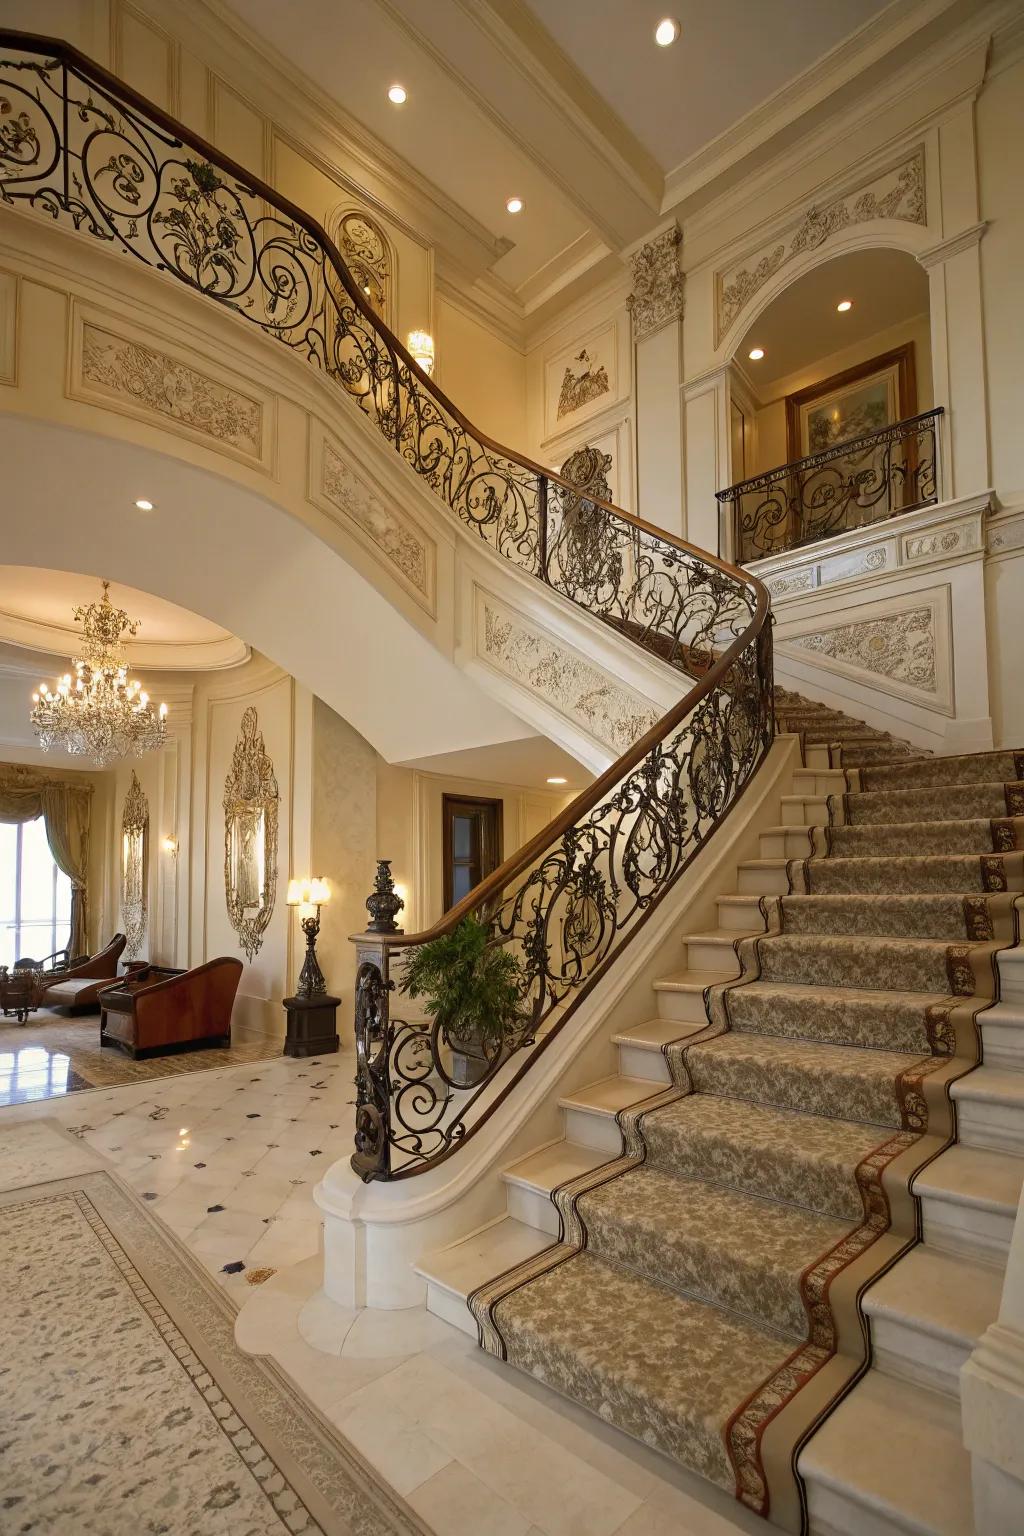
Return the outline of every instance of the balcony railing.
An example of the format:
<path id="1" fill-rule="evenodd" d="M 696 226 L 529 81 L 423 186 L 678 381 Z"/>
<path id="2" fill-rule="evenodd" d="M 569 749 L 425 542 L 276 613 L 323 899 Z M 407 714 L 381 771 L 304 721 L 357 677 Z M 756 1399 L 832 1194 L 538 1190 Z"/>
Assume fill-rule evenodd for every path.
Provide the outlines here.
<path id="1" fill-rule="evenodd" d="M 731 534 L 732 557 L 740 565 L 802 547 L 938 501 L 940 492 L 938 429 L 941 407 L 746 480 L 718 493 L 722 535 Z"/>
<path id="2" fill-rule="evenodd" d="M 418 366 L 366 303 L 337 249 L 317 222 L 68 45 L 49 39 L 0 31 L 0 209 L 38 217 L 149 269 L 289 349 L 337 386 L 338 412 L 359 409 L 450 512 L 502 558 L 680 672 L 683 695 L 677 704 L 547 827 L 426 933 L 374 935 L 360 942 L 356 1008 L 357 1120 L 354 1166 L 364 1180 L 401 1178 L 422 1172 L 459 1150 L 509 1095 L 733 808 L 769 749 L 773 733 L 772 655 L 767 591 L 755 577 L 594 497 L 477 431 Z M 519 961 L 521 1026 L 477 1065 L 471 1087 L 453 1080 L 452 1059 L 459 1047 L 441 1024 L 393 1016 L 392 990 L 411 949 L 450 932 L 470 914 L 487 926 L 489 944 L 507 949 Z"/>

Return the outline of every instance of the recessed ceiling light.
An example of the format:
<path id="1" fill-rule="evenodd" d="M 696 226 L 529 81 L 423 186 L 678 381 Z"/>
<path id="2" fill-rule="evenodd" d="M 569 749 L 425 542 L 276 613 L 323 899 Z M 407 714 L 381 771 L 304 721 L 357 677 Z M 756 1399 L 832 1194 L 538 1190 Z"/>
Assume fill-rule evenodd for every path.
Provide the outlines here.
<path id="1" fill-rule="evenodd" d="M 676 41 L 680 34 L 680 25 L 678 21 L 672 18 L 664 18 L 656 26 L 654 35 L 656 43 L 661 47 L 668 47 Z"/>
<path id="2" fill-rule="evenodd" d="M 517 196 L 513 196 L 506 200 L 506 209 L 511 214 L 516 214 L 522 210 L 523 206 L 523 200 Z"/>
<path id="3" fill-rule="evenodd" d="M 395 83 L 388 90 L 388 98 L 391 103 L 395 105 L 401 105 L 405 103 L 407 99 L 407 91 L 402 85 Z"/>
<path id="4" fill-rule="evenodd" d="M 558 786 L 567 784 L 567 778 L 560 776 L 547 777 L 546 784 Z"/>
<path id="5" fill-rule="evenodd" d="M 837 312 L 844 313 L 850 311 L 853 306 L 852 301 L 848 299 L 844 299 L 837 304 Z"/>
<path id="6" fill-rule="evenodd" d="M 148 499 L 141 498 L 135 500 L 134 504 L 137 509 L 144 512 L 151 512 L 154 508 L 154 504 Z"/>
<path id="7" fill-rule="evenodd" d="M 750 351 L 748 355 L 750 359 L 755 361 L 760 360 L 765 356 L 764 349 L 760 347 L 753 347 Z"/>

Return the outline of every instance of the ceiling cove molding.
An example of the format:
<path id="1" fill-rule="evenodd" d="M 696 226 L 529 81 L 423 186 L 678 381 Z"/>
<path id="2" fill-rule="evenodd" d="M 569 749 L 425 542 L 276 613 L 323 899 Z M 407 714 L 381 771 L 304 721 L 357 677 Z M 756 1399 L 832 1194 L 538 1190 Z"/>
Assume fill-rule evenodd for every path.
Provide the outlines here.
<path id="1" fill-rule="evenodd" d="M 518 353 L 526 353 L 524 310 L 510 289 L 498 279 L 489 274 L 483 274 L 474 280 L 446 263 L 439 262 L 436 271 L 435 295 Z M 443 354 L 440 360 L 443 369 Z"/>
<path id="2" fill-rule="evenodd" d="M 527 350 L 531 351 L 563 336 L 567 340 L 595 323 L 591 311 L 607 316 L 611 311 L 625 308 L 631 286 L 630 276 L 616 259 L 609 276 L 553 313 L 542 317 L 528 329 Z"/>
<path id="3" fill-rule="evenodd" d="M 917 116 L 896 127 L 888 141 L 869 152 L 848 169 L 850 174 L 884 162 L 899 144 L 910 145 L 930 136 L 940 121 L 963 100 L 976 98 L 984 83 L 990 40 L 989 27 L 971 24 L 933 48 L 875 88 L 859 96 L 854 106 L 815 127 L 814 133 L 803 134 L 795 144 L 763 162 L 684 218 L 684 236 L 691 250 L 699 240 L 703 254 L 692 270 L 716 263 L 733 242 L 726 240 L 709 249 L 707 243 L 725 223 L 777 188 L 786 187 L 803 168 L 826 158 L 837 146 L 856 141 L 859 130 L 910 99 L 913 92 L 945 72 L 950 76 L 937 101 L 922 104 Z M 804 193 L 788 202 L 790 210 L 808 200 Z M 828 176 L 820 178 L 819 185 L 827 186 Z"/>
<path id="4" fill-rule="evenodd" d="M 980 243 L 989 225 L 987 221 L 983 220 L 919 253 L 917 259 L 926 270 L 940 264 Z"/>
<path id="5" fill-rule="evenodd" d="M 516 289 L 516 294 L 523 306 L 524 314 L 528 316 L 536 312 L 593 269 L 611 254 L 610 247 L 597 235 L 587 230 L 541 267 Z"/>
<path id="6" fill-rule="evenodd" d="M 240 639 L 228 633 L 219 638 L 200 641 L 159 641 L 131 640 L 123 646 L 131 667 L 148 671 L 221 671 L 244 664 L 250 657 L 250 648 Z M 56 657 L 74 657 L 82 651 L 82 634 L 80 629 L 43 620 L 32 619 L 0 610 L 0 643 Z"/>
<path id="7" fill-rule="evenodd" d="M 662 212 L 673 210 L 867 70 L 953 6 L 956 0 L 896 0 L 891 4 L 728 129 L 666 175 Z"/>
<path id="8" fill-rule="evenodd" d="M 374 206 L 421 242 L 425 237 L 470 269 L 487 269 L 513 246 L 510 240 L 497 237 L 388 148 L 302 72 L 254 34 L 243 30 L 237 18 L 221 0 L 205 0 L 201 8 L 180 0 L 138 0 L 142 8 L 158 14 L 161 22 L 189 40 L 189 47 L 208 69 L 230 77 L 231 88 L 245 93 L 273 123 L 279 137 L 292 141 L 295 147 L 346 192 Z M 316 144 L 336 146 L 342 160 L 354 161 L 370 181 L 356 180 L 316 149 Z M 267 179 L 273 181 L 273 166 Z"/>

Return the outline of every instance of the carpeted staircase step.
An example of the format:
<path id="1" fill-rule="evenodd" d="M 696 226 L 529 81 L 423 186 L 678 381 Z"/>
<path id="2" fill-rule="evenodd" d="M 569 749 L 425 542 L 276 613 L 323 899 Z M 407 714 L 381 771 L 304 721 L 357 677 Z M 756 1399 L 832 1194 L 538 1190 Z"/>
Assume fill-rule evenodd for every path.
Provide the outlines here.
<path id="1" fill-rule="evenodd" d="M 766 1332 L 714 1308 L 682 1297 L 583 1251 L 496 1303 L 493 1320 L 504 1339 L 509 1360 L 540 1381 L 592 1409 L 599 1417 L 671 1456 L 731 1493 L 736 1483 L 722 1431 L 732 1411 L 792 1352 L 792 1339 Z"/>
<path id="2" fill-rule="evenodd" d="M 801 1273 L 849 1232 L 849 1223 L 698 1180 L 678 1178 L 653 1168 L 642 1167 L 591 1190 L 578 1200 L 587 1229 L 589 1250 L 601 1259 L 631 1269 L 658 1284 L 724 1308 L 774 1332 L 790 1333 L 796 1341 L 806 1333 L 807 1317 L 800 1288 Z"/>
<path id="3" fill-rule="evenodd" d="M 797 863 L 790 871 L 795 891 L 799 891 L 802 883 L 809 893 L 814 895 L 950 892 L 976 893 L 1024 889 L 1024 854 L 1014 853 L 1000 855 L 967 853 L 892 857 L 816 857 Z"/>
<path id="4" fill-rule="evenodd" d="M 727 1002 L 730 1022 L 734 1031 L 840 1045 L 863 1046 L 920 1057 L 931 1051 L 926 1022 L 928 1006 L 950 1002 L 948 995 L 911 992 L 875 991 L 807 985 L 789 985 L 760 981 L 729 990 Z"/>
<path id="5" fill-rule="evenodd" d="M 840 742 L 851 747 L 862 745 L 884 745 L 896 755 L 896 749 L 900 745 L 884 733 L 866 728 L 862 725 L 854 730 L 837 730 L 827 722 L 822 725 L 808 727 L 800 732 L 808 744 L 831 744 Z"/>
<path id="6" fill-rule="evenodd" d="M 762 980 L 840 987 L 858 987 L 874 990 L 950 993 L 954 990 L 955 951 L 958 946 L 943 940 L 913 938 L 899 939 L 783 933 L 758 940 Z M 956 982 L 961 991 L 965 983 Z"/>
<path id="7" fill-rule="evenodd" d="M 825 1116 L 898 1128 L 902 1125 L 901 1100 L 897 1081 L 921 1059 L 897 1052 L 848 1047 L 731 1031 L 717 1039 L 687 1048 L 686 1062 L 697 1092 Z"/>
<path id="8" fill-rule="evenodd" d="M 1011 782 L 1024 778 L 1024 753 L 1009 751 L 997 751 L 988 753 L 968 754 L 952 757 L 929 757 L 914 762 L 867 769 L 861 776 L 861 787 L 865 790 L 894 790 L 917 787 L 929 787 L 980 782 Z"/>
<path id="9" fill-rule="evenodd" d="M 917 788 L 908 790 L 852 792 L 845 796 L 845 821 L 854 824 L 872 823 L 889 825 L 919 821 L 988 818 L 1001 818 L 1024 814 L 1024 782 L 992 782 Z M 902 845 L 893 834 L 890 845 L 895 853 L 917 851 Z"/>
<path id="10" fill-rule="evenodd" d="M 819 830 L 826 835 L 833 855 L 839 857 L 885 856 L 987 853 L 1008 849 L 1024 849 L 1024 817 L 1010 818 L 969 817 L 965 819 L 912 820 L 901 824 L 898 839 L 894 839 L 891 825 L 884 823 L 845 824 Z"/>
<path id="11" fill-rule="evenodd" d="M 884 1127 L 828 1118 L 696 1092 L 646 1115 L 642 1123 L 649 1165 L 681 1177 L 708 1179 L 753 1195 L 763 1194 L 768 1180 L 774 1199 L 841 1219 L 858 1220 L 863 1210 L 855 1175 L 856 1166 L 891 1133 Z"/>
<path id="12" fill-rule="evenodd" d="M 999 938 L 1009 941 L 1013 932 L 1012 907 L 1013 897 L 1008 893 L 967 896 L 956 894 L 861 894 L 843 893 L 837 894 L 786 895 L 780 899 L 783 933 L 886 937 L 930 938 L 964 942 L 987 942 Z"/>

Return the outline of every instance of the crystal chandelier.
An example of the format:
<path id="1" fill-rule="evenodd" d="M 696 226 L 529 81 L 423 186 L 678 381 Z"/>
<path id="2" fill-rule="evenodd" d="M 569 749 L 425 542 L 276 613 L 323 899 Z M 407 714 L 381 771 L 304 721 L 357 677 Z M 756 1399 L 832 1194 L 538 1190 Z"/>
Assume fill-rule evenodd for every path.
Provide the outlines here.
<path id="1" fill-rule="evenodd" d="M 74 622 L 83 624 L 83 657 L 73 658 L 74 676 L 67 672 L 52 689 L 44 683 L 34 695 L 30 719 L 44 751 L 55 745 L 72 755 L 89 757 L 98 767 L 106 767 L 120 758 L 162 748 L 166 739 L 166 703 L 155 711 L 139 681 L 129 679 L 122 636 L 135 636 L 140 624 L 110 602 L 108 581 L 103 581 L 103 600 L 73 609 Z"/>

